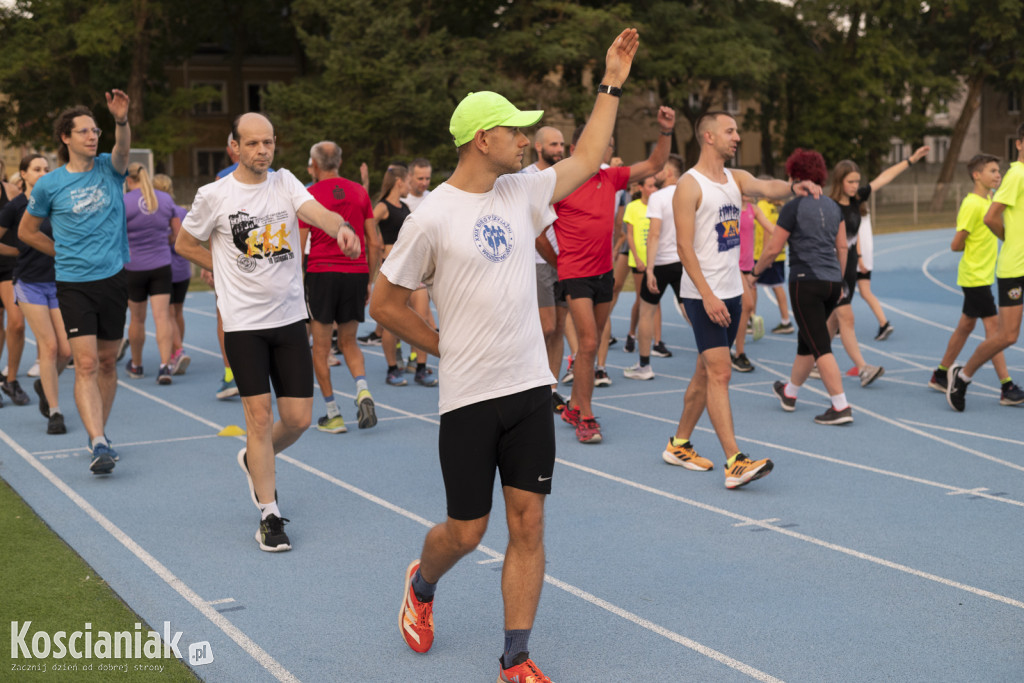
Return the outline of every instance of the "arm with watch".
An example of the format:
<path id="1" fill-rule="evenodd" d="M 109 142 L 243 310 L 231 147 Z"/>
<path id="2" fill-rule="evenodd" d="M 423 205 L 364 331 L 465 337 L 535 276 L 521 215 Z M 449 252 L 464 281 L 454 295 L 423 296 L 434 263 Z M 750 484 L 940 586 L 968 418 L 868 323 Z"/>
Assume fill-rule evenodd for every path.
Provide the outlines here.
<path id="1" fill-rule="evenodd" d="M 883 171 L 869 183 L 872 193 L 887 185 L 899 175 L 908 169 L 915 163 L 926 157 L 931 148 L 927 144 L 915 150 L 911 156 L 904 160 L 896 163 Z"/>
<path id="2" fill-rule="evenodd" d="M 553 165 L 557 177 L 552 202 L 560 201 L 579 187 L 597 172 L 612 135 L 617 114 L 621 88 L 628 75 L 639 44 L 639 39 L 636 29 L 629 28 L 619 34 L 608 50 L 606 56 L 606 69 L 599 88 L 594 108 L 585 128 L 576 144 L 572 155 Z"/>
<path id="3" fill-rule="evenodd" d="M 302 204 L 297 211 L 297 216 L 301 221 L 316 226 L 332 237 L 336 238 L 338 246 L 344 255 L 352 259 L 358 258 L 362 250 L 361 242 L 351 225 L 339 214 L 331 211 L 314 199 L 310 199 Z"/>
<path id="4" fill-rule="evenodd" d="M 661 171 L 668 159 L 671 148 L 671 142 L 675 124 L 675 112 L 671 108 L 663 106 L 658 110 L 657 119 L 660 130 L 660 135 L 649 157 L 645 160 L 631 165 L 629 182 L 638 182 Z"/>
<path id="5" fill-rule="evenodd" d="M 111 163 L 118 172 L 124 174 L 129 164 L 129 156 L 131 144 L 131 132 L 128 123 L 128 113 L 130 101 L 126 93 L 117 89 L 113 89 L 105 94 L 108 110 L 115 121 L 115 143 L 111 152 Z"/>

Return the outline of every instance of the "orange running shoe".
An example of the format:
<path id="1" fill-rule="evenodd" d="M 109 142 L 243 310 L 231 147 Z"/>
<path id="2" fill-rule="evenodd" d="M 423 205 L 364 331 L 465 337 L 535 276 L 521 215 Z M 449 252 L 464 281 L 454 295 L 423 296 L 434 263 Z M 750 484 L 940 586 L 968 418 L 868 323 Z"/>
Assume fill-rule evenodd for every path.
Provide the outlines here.
<path id="1" fill-rule="evenodd" d="M 434 636 L 434 626 L 432 614 L 432 602 L 420 602 L 416 597 L 411 585 L 412 579 L 420 565 L 420 560 L 416 559 L 408 566 L 405 577 L 402 606 L 400 610 L 399 619 L 400 630 L 406 642 L 413 651 L 420 653 L 425 653 L 431 648 Z"/>
<path id="2" fill-rule="evenodd" d="M 731 466 L 727 465 L 725 485 L 727 489 L 734 489 L 745 485 L 750 482 L 765 476 L 773 470 L 773 463 L 769 458 L 756 461 L 752 461 L 743 453 L 736 455 Z"/>
<path id="3" fill-rule="evenodd" d="M 713 463 L 709 460 L 698 455 L 692 444 L 688 442 L 686 446 L 673 446 L 673 438 L 670 438 L 666 447 L 662 454 L 663 460 L 669 464 L 680 466 L 690 470 L 701 471 L 708 471 L 713 469 Z"/>
<path id="4" fill-rule="evenodd" d="M 507 669 L 505 668 L 501 657 L 499 657 L 499 668 L 500 672 L 496 683 L 553 683 L 550 679 L 541 672 L 532 659 L 526 658 L 525 654 L 521 654 L 515 659 L 525 658 L 522 662 L 517 663 Z"/>

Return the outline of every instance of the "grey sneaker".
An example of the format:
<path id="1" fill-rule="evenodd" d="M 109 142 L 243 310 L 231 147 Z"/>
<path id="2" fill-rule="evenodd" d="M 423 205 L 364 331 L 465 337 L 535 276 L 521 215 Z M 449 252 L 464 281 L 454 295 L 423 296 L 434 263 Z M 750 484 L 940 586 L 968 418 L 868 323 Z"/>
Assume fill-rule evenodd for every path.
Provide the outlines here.
<path id="1" fill-rule="evenodd" d="M 731 365 L 733 369 L 739 372 L 752 372 L 755 368 L 744 353 L 736 355 L 732 355 Z"/>
<path id="2" fill-rule="evenodd" d="M 835 410 L 834 406 L 829 406 L 825 413 L 815 416 L 814 420 L 817 424 L 830 425 L 836 425 L 849 424 L 853 422 L 852 411 L 850 405 L 840 411 Z"/>
<path id="3" fill-rule="evenodd" d="M 784 391 L 785 383 L 781 381 L 775 381 L 773 385 L 773 391 L 780 401 L 782 409 L 787 412 L 795 412 L 796 398 L 792 398 L 787 396 Z"/>
<path id="4" fill-rule="evenodd" d="M 862 387 L 866 387 L 868 386 L 884 374 L 884 368 L 880 366 L 865 365 L 863 369 L 859 373 L 860 382 Z"/>

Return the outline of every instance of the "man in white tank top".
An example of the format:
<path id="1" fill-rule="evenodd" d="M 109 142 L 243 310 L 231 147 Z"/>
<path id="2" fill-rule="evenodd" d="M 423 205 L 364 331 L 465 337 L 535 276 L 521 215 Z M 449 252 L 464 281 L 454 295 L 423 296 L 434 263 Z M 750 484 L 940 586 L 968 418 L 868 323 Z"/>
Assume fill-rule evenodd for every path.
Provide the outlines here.
<path id="1" fill-rule="evenodd" d="M 673 200 L 673 208 L 678 250 L 684 269 L 681 285 L 683 305 L 693 328 L 699 354 L 696 370 L 685 394 L 683 411 L 676 432 L 663 453 L 664 461 L 695 470 L 711 470 L 711 461 L 698 456 L 689 438 L 706 406 L 726 457 L 726 488 L 736 488 L 767 475 L 774 467 L 770 459 L 753 461 L 739 450 L 734 432 L 728 389 L 731 372 L 730 348 L 737 334 L 743 288 L 739 266 L 739 220 L 743 194 L 779 198 L 793 194 L 820 196 L 821 188 L 809 181 L 793 185 L 781 180 L 759 180 L 746 171 L 725 169 L 725 162 L 734 158 L 740 138 L 735 120 L 726 112 L 708 112 L 697 122 L 696 131 L 701 150 L 698 162 L 679 180 Z"/>

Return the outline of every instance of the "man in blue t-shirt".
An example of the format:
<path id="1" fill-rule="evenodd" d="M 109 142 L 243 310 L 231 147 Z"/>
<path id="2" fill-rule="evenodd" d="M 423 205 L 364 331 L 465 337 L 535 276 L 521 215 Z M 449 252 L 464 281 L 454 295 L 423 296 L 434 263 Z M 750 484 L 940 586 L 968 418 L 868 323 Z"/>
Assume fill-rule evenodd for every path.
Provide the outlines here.
<path id="1" fill-rule="evenodd" d="M 59 114 L 54 127 L 62 168 L 39 178 L 19 227 L 19 239 L 38 250 L 55 256 L 58 303 L 70 341 L 75 368 L 75 398 L 80 415 L 87 432 L 93 457 L 89 469 L 95 474 L 111 473 L 118 458 L 104 434 L 117 387 L 116 356 L 124 331 L 127 292 L 123 268 L 129 257 L 122 186 L 129 160 L 130 130 L 128 123 L 129 98 L 123 91 L 114 89 L 106 94 L 107 106 L 115 122 L 115 143 L 111 154 L 97 154 L 101 132 L 89 108 L 78 105 Z M 43 218 L 49 218 L 53 229 L 52 240 L 39 230 Z"/>

